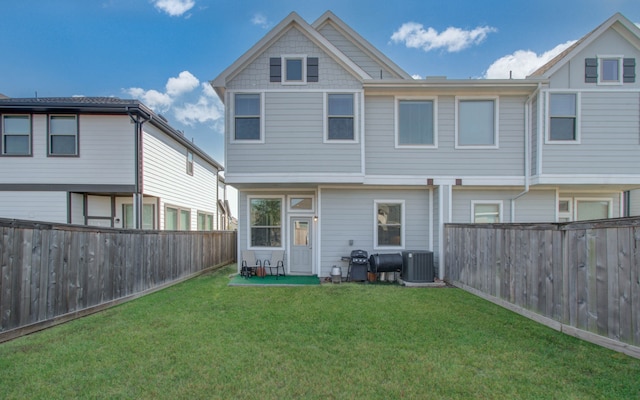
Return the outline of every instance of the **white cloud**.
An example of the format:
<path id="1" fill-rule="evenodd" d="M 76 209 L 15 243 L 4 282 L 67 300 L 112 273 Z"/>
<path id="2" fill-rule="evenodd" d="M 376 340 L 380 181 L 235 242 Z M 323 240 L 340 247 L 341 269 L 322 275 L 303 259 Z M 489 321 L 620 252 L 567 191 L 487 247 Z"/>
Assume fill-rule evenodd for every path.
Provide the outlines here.
<path id="1" fill-rule="evenodd" d="M 265 29 L 270 27 L 272 23 L 268 22 L 268 21 L 266 16 L 260 13 L 255 13 L 251 20 L 251 24 L 259 26 Z"/>
<path id="2" fill-rule="evenodd" d="M 155 7 L 171 16 L 181 16 L 195 6 L 195 0 L 152 0 Z"/>
<path id="3" fill-rule="evenodd" d="M 172 101 L 171 97 L 165 93 L 162 93 L 156 90 L 145 90 L 141 88 L 130 88 L 125 90 L 125 92 L 134 98 L 139 99 L 143 103 L 155 111 L 160 112 L 164 112 L 168 110 L 171 105 Z"/>
<path id="4" fill-rule="evenodd" d="M 166 85 L 167 95 L 174 97 L 181 95 L 181 94 L 190 92 L 196 88 L 199 84 L 199 80 L 193 75 L 188 71 L 182 71 L 177 77 L 173 77 L 169 78 Z"/>
<path id="5" fill-rule="evenodd" d="M 482 43 L 486 38 L 489 33 L 496 32 L 498 29 L 488 26 L 478 27 L 472 30 L 465 30 L 454 27 L 449 27 L 441 33 L 430 27 L 425 29 L 423 25 L 415 22 L 409 22 L 404 24 L 391 36 L 391 40 L 396 43 L 403 43 L 410 48 L 419 48 L 426 51 L 443 48 L 450 52 L 458 52 L 468 47 Z"/>
<path id="6" fill-rule="evenodd" d="M 181 123 L 191 126 L 198 123 L 215 123 L 223 118 L 223 106 L 213 89 L 209 83 L 202 83 L 201 86 L 202 91 L 197 101 L 184 103 L 182 106 L 175 107 L 173 111 L 176 118 Z"/>
<path id="7" fill-rule="evenodd" d="M 569 41 L 558 45 L 552 49 L 539 55 L 530 50 L 518 50 L 511 54 L 502 57 L 492 63 L 486 71 L 484 78 L 491 79 L 506 79 L 510 78 L 519 79 L 524 78 L 549 61 L 557 55 L 575 43 L 575 41 Z"/>

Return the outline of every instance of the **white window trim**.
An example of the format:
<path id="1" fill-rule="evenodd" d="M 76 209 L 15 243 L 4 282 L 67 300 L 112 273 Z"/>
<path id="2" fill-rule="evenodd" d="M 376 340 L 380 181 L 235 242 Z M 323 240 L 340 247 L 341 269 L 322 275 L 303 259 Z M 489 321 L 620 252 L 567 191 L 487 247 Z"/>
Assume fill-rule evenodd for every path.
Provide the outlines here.
<path id="1" fill-rule="evenodd" d="M 246 219 L 247 223 L 246 230 L 246 239 L 247 241 L 246 246 L 247 250 L 263 251 L 276 250 L 285 250 L 286 243 L 285 210 L 285 203 L 286 199 L 284 195 L 249 195 L 247 198 Z M 280 199 L 281 203 L 281 247 L 257 247 L 251 246 L 251 199 Z"/>
<path id="2" fill-rule="evenodd" d="M 79 146 L 80 146 L 79 137 L 80 130 L 79 115 L 77 114 L 48 114 L 47 119 L 47 156 L 56 157 L 77 157 L 80 155 L 80 151 Z M 52 152 L 52 136 L 70 136 L 72 135 L 54 134 L 51 133 L 51 121 L 52 117 L 74 117 L 76 125 L 75 140 L 75 153 L 71 154 L 58 154 Z"/>
<path id="3" fill-rule="evenodd" d="M 597 67 L 598 74 L 597 75 L 597 85 L 623 85 L 623 66 L 624 56 L 620 55 L 597 55 L 598 64 Z M 603 60 L 618 60 L 618 81 L 601 81 L 603 75 L 601 67 L 602 67 L 601 62 Z"/>
<path id="4" fill-rule="evenodd" d="M 560 145 L 573 145 L 581 143 L 581 92 L 577 91 L 568 91 L 547 91 L 545 94 L 545 113 L 546 117 L 545 122 L 545 144 Z M 574 94 L 576 97 L 576 123 L 575 127 L 576 131 L 576 136 L 575 140 L 552 140 L 550 137 L 550 120 L 551 116 L 550 111 L 550 98 L 551 94 Z"/>
<path id="5" fill-rule="evenodd" d="M 455 101 L 455 113 L 454 117 L 455 131 L 455 149 L 499 149 L 499 96 L 456 96 Z M 459 105 L 460 101 L 464 101 L 467 100 L 485 100 L 494 102 L 494 145 L 463 145 L 459 144 Z"/>
<path id="6" fill-rule="evenodd" d="M 307 85 L 307 54 L 288 54 L 286 55 L 282 55 L 281 60 L 281 85 Z M 302 61 L 301 81 L 288 81 L 286 78 L 286 60 L 293 60 L 298 59 Z"/>
<path id="7" fill-rule="evenodd" d="M 499 213 L 499 219 L 498 223 L 502 223 L 504 221 L 503 216 L 503 200 L 471 200 L 471 206 L 470 223 L 475 223 L 475 209 L 476 205 L 498 205 Z"/>
<path id="8" fill-rule="evenodd" d="M 313 214 L 315 211 L 315 205 L 314 196 L 312 195 L 291 195 L 287 196 L 287 209 L 289 212 L 298 213 L 309 214 L 309 213 Z M 295 209 L 291 207 L 291 199 L 295 199 L 293 198 L 302 199 L 311 199 L 312 203 L 312 208 L 307 210 L 303 209 Z"/>
<path id="9" fill-rule="evenodd" d="M 354 91 L 331 91 L 329 92 L 323 92 L 323 139 L 323 143 L 346 143 L 350 144 L 359 143 L 359 117 L 360 111 L 359 107 L 360 101 L 360 92 Z M 328 133 L 328 96 L 331 94 L 352 94 L 354 101 L 353 108 L 354 138 L 350 140 L 338 139 L 328 139 Z"/>
<path id="10" fill-rule="evenodd" d="M 559 197 L 557 205 L 556 210 L 557 218 L 556 216 L 556 221 L 558 221 L 562 218 L 568 218 L 570 222 L 574 220 L 574 209 L 573 198 L 569 197 Z M 569 211 L 565 212 L 561 212 L 559 209 L 559 205 L 561 201 L 567 201 L 569 206 Z"/>
<path id="11" fill-rule="evenodd" d="M 405 248 L 406 213 L 405 200 L 391 199 L 374 199 L 373 216 L 373 246 L 374 250 L 397 250 Z M 401 241 L 400 245 L 392 246 L 378 246 L 378 204 L 401 204 Z"/>
<path id="12" fill-rule="evenodd" d="M 230 143 L 237 144 L 261 144 L 265 143 L 265 95 L 264 91 L 238 91 L 230 93 L 229 110 L 229 121 Z M 260 97 L 260 138 L 255 140 L 247 139 L 235 139 L 235 94 L 258 94 Z"/>
<path id="13" fill-rule="evenodd" d="M 425 149 L 438 149 L 438 104 L 437 97 L 403 96 L 396 96 L 394 100 L 394 114 L 395 122 L 394 126 L 395 136 L 395 148 L 408 149 L 416 148 Z M 399 103 L 404 100 L 409 101 L 433 101 L 433 131 L 434 143 L 430 145 L 419 145 L 415 144 L 405 145 L 399 143 L 399 126 L 400 122 L 399 111 Z"/>
<path id="14" fill-rule="evenodd" d="M 613 198 L 595 197 L 574 197 L 573 212 L 573 216 L 572 221 L 577 221 L 578 207 L 578 202 L 582 201 L 601 202 L 608 202 L 608 214 L 607 218 L 612 218 L 613 214 Z"/>
<path id="15" fill-rule="evenodd" d="M 0 140 L 0 147 L 2 151 L 2 155 L 5 156 L 17 157 L 22 156 L 32 156 L 32 151 L 33 122 L 31 114 L 0 114 L 0 122 L 2 125 L 0 128 L 1 135 Z M 28 136 L 28 152 L 23 154 L 7 154 L 6 152 L 5 139 L 4 141 L 5 136 Z M 7 134 L 5 131 L 5 117 L 27 117 L 29 125 L 29 129 L 28 133 L 11 133 Z"/>

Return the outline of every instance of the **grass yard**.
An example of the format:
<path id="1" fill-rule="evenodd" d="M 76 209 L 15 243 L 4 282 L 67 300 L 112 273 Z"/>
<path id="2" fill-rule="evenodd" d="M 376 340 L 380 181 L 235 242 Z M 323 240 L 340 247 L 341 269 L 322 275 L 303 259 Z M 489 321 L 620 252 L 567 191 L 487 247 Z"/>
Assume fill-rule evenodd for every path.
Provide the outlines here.
<path id="1" fill-rule="evenodd" d="M 187 398 L 202 399 L 447 399 L 477 398 L 492 399 L 640 399 L 640 361 L 562 334 L 457 289 L 402 288 L 396 285 L 331 284 L 295 287 L 227 287 L 232 266 L 91 316 L 0 345 L 0 397 L 6 399 L 120 398 L 125 399 Z"/>

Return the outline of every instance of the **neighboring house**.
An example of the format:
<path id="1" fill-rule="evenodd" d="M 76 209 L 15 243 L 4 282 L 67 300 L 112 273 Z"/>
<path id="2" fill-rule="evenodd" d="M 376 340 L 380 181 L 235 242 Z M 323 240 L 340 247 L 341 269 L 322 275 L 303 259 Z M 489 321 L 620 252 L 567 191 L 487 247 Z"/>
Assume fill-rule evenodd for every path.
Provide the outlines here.
<path id="1" fill-rule="evenodd" d="M 162 116 L 156 114 L 139 101 L 114 98 L 73 97 L 65 98 L 0 99 L 0 217 L 109 227 L 172 230 L 219 230 L 221 218 L 217 203 L 218 193 L 225 184 L 219 184 L 219 174 L 223 167 L 170 126 Z"/>
<path id="2" fill-rule="evenodd" d="M 408 250 L 432 250 L 435 254 L 440 277 L 444 277 L 443 230 L 444 223 L 545 222 L 625 216 L 625 192 L 640 186 L 640 84 L 636 78 L 635 60 L 640 59 L 640 29 L 618 13 L 527 79 L 496 80 L 431 78 L 415 80 L 329 11 L 311 25 L 293 12 L 210 83 L 226 105 L 225 180 L 239 190 L 239 250 L 252 249 L 265 258 L 273 250 L 286 250 L 287 273 L 330 275 L 331 268 L 356 248 L 379 254 Z"/>

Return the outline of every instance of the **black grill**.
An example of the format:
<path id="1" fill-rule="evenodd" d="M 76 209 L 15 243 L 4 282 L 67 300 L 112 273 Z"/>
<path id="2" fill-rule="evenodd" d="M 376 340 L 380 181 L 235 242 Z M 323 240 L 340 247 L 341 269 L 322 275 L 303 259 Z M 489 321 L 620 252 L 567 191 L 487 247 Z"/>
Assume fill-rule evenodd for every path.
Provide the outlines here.
<path id="1" fill-rule="evenodd" d="M 363 250 L 353 250 L 350 255 L 350 259 L 348 276 L 348 280 L 353 281 L 367 281 L 367 273 L 369 264 L 368 257 L 368 253 Z"/>

